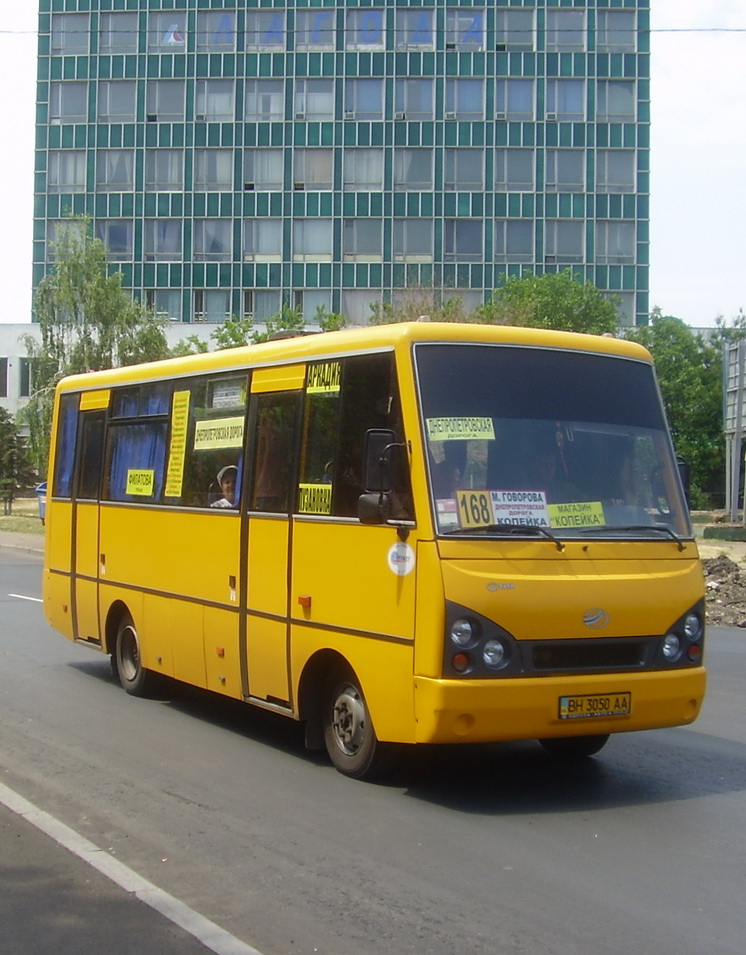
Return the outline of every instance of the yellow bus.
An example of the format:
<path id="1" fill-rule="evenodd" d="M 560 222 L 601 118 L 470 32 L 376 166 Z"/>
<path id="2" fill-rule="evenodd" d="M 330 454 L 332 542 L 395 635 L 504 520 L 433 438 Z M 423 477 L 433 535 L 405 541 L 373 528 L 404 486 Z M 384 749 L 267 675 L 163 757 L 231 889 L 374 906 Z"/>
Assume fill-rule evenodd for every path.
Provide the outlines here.
<path id="1" fill-rule="evenodd" d="M 592 755 L 615 733 L 688 724 L 698 715 L 705 691 L 703 574 L 650 357 L 639 345 L 611 338 L 519 328 L 423 322 L 318 334 L 67 378 L 57 388 L 50 463 L 43 601 L 49 622 L 70 639 L 110 655 L 114 672 L 127 692 L 145 696 L 165 676 L 303 721 L 308 747 L 325 748 L 340 772 L 360 778 L 380 772 L 401 745 L 538 739 L 552 754 Z"/>

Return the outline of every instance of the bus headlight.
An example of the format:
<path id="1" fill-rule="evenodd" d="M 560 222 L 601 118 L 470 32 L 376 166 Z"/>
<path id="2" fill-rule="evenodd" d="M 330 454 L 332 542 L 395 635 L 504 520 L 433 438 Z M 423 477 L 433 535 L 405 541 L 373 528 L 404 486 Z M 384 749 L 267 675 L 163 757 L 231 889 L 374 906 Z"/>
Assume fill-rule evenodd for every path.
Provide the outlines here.
<path id="1" fill-rule="evenodd" d="M 463 648 L 471 647 L 476 643 L 477 637 L 476 627 L 471 621 L 465 618 L 459 618 L 452 623 L 450 631 L 450 640 L 457 646 Z"/>
<path id="2" fill-rule="evenodd" d="M 674 661 L 679 657 L 681 650 L 681 642 L 679 637 L 673 633 L 669 633 L 663 638 L 662 651 L 665 658 L 670 661 Z"/>
<path id="3" fill-rule="evenodd" d="M 702 621 L 698 614 L 694 613 L 690 613 L 685 618 L 683 626 L 684 633 L 687 639 L 692 642 L 696 642 L 701 637 L 702 629 Z"/>
<path id="4" fill-rule="evenodd" d="M 485 665 L 492 669 L 500 669 L 506 662 L 507 654 L 505 646 L 501 641 L 494 639 L 490 639 L 483 646 L 482 654 Z"/>

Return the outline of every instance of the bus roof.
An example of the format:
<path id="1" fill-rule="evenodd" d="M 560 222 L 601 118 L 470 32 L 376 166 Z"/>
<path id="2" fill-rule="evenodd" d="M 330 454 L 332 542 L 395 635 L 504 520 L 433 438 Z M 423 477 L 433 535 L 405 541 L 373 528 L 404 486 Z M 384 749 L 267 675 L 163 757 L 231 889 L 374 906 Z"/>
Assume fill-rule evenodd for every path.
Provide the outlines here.
<path id="1" fill-rule="evenodd" d="M 434 323 L 422 321 L 416 322 L 359 327 L 339 331 L 311 333 L 256 344 L 70 376 L 62 379 L 57 388 L 62 391 L 84 391 L 131 383 L 162 380 L 176 377 L 318 360 L 343 354 L 405 348 L 417 342 L 482 343 L 582 351 L 652 362 L 651 354 L 639 344 L 608 336 L 600 336 L 525 327 L 463 323 Z"/>

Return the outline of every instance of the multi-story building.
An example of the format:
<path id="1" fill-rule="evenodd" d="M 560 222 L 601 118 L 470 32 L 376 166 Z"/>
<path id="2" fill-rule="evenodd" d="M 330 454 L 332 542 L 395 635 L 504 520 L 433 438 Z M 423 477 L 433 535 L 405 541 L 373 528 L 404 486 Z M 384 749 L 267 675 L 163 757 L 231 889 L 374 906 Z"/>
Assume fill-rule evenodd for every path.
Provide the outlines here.
<path id="1" fill-rule="evenodd" d="M 487 300 L 503 275 L 566 269 L 621 297 L 621 323 L 644 321 L 648 311 L 649 0 L 150 0 L 41 0 L 34 268 L 37 282 L 53 260 L 55 239 L 69 214 L 88 214 L 135 294 L 175 321 L 218 321 L 251 313 L 259 322 L 288 303 L 312 321 L 318 306 L 366 322 L 371 303 L 400 302 L 416 288 L 462 296 L 467 307 Z"/>

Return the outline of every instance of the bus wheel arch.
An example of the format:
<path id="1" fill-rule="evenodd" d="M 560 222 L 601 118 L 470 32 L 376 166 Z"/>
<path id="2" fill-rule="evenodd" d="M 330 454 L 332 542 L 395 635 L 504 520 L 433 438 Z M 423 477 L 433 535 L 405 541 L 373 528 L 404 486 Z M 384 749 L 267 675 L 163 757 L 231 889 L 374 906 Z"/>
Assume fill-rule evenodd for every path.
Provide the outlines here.
<path id="1" fill-rule="evenodd" d="M 307 750 L 322 751 L 325 747 L 322 720 L 323 691 L 330 673 L 337 669 L 348 665 L 344 657 L 334 650 L 327 649 L 316 652 L 306 663 L 299 682 L 298 695 L 299 718 L 305 724 L 305 744 Z"/>
<path id="2" fill-rule="evenodd" d="M 134 696 L 147 696 L 153 691 L 156 675 L 143 666 L 142 659 L 140 638 L 131 613 L 123 602 L 117 601 L 111 607 L 107 618 L 106 633 L 107 650 L 110 654 L 113 673 L 127 693 Z"/>

